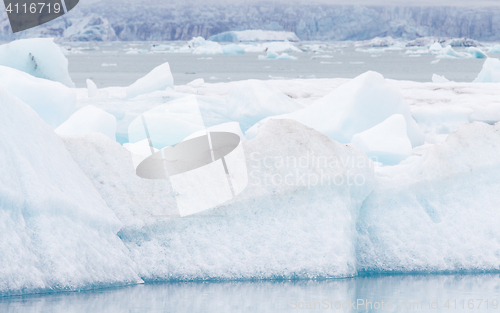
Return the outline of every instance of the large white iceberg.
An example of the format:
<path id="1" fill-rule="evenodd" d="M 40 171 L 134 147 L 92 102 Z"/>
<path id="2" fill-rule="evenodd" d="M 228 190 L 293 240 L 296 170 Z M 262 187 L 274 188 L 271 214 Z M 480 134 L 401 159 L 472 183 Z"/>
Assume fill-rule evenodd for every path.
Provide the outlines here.
<path id="1" fill-rule="evenodd" d="M 84 174 L 68 152 L 58 136 L 53 131 L 30 107 L 0 88 L 0 161 L 2 165 L 0 171 L 0 249 L 0 295 L 5 295 L 62 290 L 76 290 L 100 286 L 120 285 L 140 282 L 135 265 L 130 259 L 126 248 L 116 234 L 122 227 L 120 222 L 108 207 L 90 181 Z"/>
<path id="2" fill-rule="evenodd" d="M 76 93 L 74 89 L 66 87 L 61 83 L 35 77 L 24 72 L 8 67 L 0 66 L 0 86 L 33 108 L 44 121 L 53 127 L 57 127 L 69 117 L 73 113 L 77 100 Z"/>
<path id="3" fill-rule="evenodd" d="M 139 268 L 140 277 L 148 281 L 172 279 L 179 280 L 281 278 L 344 277 L 356 275 L 355 222 L 358 210 L 363 200 L 373 188 L 374 175 L 372 162 L 357 148 L 340 144 L 317 132 L 292 120 L 272 120 L 265 124 L 256 139 L 243 142 L 250 178 L 247 188 L 232 201 L 189 218 L 176 218 L 176 208 L 168 181 L 155 182 L 138 178 L 126 150 L 103 136 L 96 134 L 66 140 L 66 144 L 77 162 L 99 190 L 108 204 L 125 225 L 119 234 Z"/>
<path id="4" fill-rule="evenodd" d="M 68 71 L 68 61 L 62 52 L 60 47 L 53 42 L 53 38 L 33 38 L 31 39 L 24 39 L 16 40 L 8 44 L 0 45 L 0 65 L 11 67 L 27 73 L 33 76 L 59 82 L 69 87 L 76 87 L 71 78 Z"/>

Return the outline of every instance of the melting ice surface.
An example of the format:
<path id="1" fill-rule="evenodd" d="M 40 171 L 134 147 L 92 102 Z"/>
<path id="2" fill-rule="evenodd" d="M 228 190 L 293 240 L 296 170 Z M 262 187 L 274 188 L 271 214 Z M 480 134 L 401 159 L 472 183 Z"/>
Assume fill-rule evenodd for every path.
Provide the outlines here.
<path id="1" fill-rule="evenodd" d="M 275 281 L 179 283 L 149 284 L 121 288 L 42 295 L 31 295 L 7 298 L 0 298 L 0 311 L 6 313 L 22 312 L 31 313 L 47 312 L 56 313 L 87 313 L 102 312 L 125 313 L 160 312 L 203 312 L 207 313 L 230 312 L 252 313 L 311 312 L 497 312 L 500 308 L 500 274 L 482 274 L 478 275 L 384 276 L 364 277 L 336 280 L 306 281 Z"/>

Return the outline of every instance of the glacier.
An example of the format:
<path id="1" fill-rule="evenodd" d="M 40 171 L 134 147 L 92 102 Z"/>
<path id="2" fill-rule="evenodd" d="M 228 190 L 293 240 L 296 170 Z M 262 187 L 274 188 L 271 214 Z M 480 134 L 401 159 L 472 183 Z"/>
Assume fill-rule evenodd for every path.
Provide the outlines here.
<path id="1" fill-rule="evenodd" d="M 312 4 L 268 2 L 242 3 L 229 5 L 208 3 L 199 3 L 194 6 L 188 3 L 178 4 L 168 2 L 126 1 L 111 0 L 82 2 L 62 18 L 18 34 L 12 34 L 5 11 L 1 13 L 0 39 L 6 41 L 21 38 L 44 37 L 54 37 L 72 41 L 112 41 L 116 40 L 137 41 L 151 41 L 188 40 L 200 36 L 206 39 L 212 36 L 228 37 L 232 40 L 243 32 L 250 30 L 281 31 L 295 33 L 300 40 L 364 40 L 376 37 L 388 37 L 410 39 L 433 36 L 440 37 L 468 38 L 485 41 L 500 41 L 500 22 L 497 17 L 500 9 L 496 7 L 406 6 L 375 6 Z"/>

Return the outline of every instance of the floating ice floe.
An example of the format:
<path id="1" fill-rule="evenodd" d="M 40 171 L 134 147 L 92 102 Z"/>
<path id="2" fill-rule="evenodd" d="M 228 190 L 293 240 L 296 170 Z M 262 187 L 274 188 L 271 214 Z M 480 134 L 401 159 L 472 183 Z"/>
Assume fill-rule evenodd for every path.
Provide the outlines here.
<path id="1" fill-rule="evenodd" d="M 122 228 L 122 223 L 110 209 L 66 149 L 61 140 L 47 124 L 27 105 L 0 88 L 0 156 L 0 174 L 2 178 L 0 182 L 0 250 L 0 296 L 18 294 L 88 289 L 103 286 L 134 284 L 142 281 L 137 274 L 136 266 L 131 260 L 125 247 L 116 233 Z"/>
<path id="2" fill-rule="evenodd" d="M 0 87 L 22 100 L 38 113 L 38 114 L 45 122 L 53 127 L 57 127 L 69 117 L 73 113 L 77 100 L 77 98 L 75 90 L 66 86 L 59 82 L 55 82 L 50 80 L 38 78 L 26 73 L 10 67 L 0 66 Z"/>
<path id="3" fill-rule="evenodd" d="M 381 123 L 369 129 L 354 135 L 351 142 L 356 146 L 366 153 L 369 158 L 375 161 L 388 165 L 394 165 L 399 163 L 408 157 L 412 154 L 412 144 L 406 133 L 406 121 L 404 116 L 400 114 L 396 114 L 391 116 Z"/>
<path id="4" fill-rule="evenodd" d="M 500 45 L 496 45 L 494 46 L 489 48 L 488 53 L 500 53 Z"/>
<path id="5" fill-rule="evenodd" d="M 223 54 L 229 55 L 236 54 L 244 54 L 245 52 L 244 48 L 238 45 L 234 44 L 230 44 L 228 45 L 224 45 L 222 46 L 222 50 Z"/>
<path id="6" fill-rule="evenodd" d="M 88 133 L 97 132 L 102 133 L 112 140 L 116 142 L 116 129 L 117 125 L 116 118 L 112 115 L 101 109 L 91 105 L 89 105 L 73 113 L 69 119 L 56 128 L 55 132 L 61 136 L 68 136 L 83 135 Z"/>
<path id="7" fill-rule="evenodd" d="M 449 83 L 450 81 L 443 76 L 442 75 L 434 74 L 432 76 L 432 82 L 435 83 Z"/>
<path id="8" fill-rule="evenodd" d="M 484 63 L 481 71 L 473 82 L 478 83 L 499 83 L 500 81 L 500 61 L 499 59 L 491 58 L 487 58 Z"/>
<path id="9" fill-rule="evenodd" d="M 155 68 L 145 76 L 139 79 L 127 88 L 126 91 L 127 98 L 133 98 L 139 95 L 154 92 L 152 91 L 164 90 L 168 87 L 173 88 L 174 86 L 174 80 L 170 70 L 169 62 L 167 62 L 161 65 L 160 65 Z"/>
<path id="10" fill-rule="evenodd" d="M 258 56 L 258 60 L 296 60 L 297 58 L 297 57 L 290 55 L 286 53 L 279 54 L 275 52 L 269 51 L 266 52 L 268 53 L 264 56 L 265 55 L 260 55 Z"/>
<path id="11" fill-rule="evenodd" d="M 7 66 L 27 73 L 33 76 L 59 82 L 69 87 L 76 87 L 71 78 L 68 71 L 68 61 L 62 52 L 60 47 L 53 42 L 53 38 L 34 38 L 32 39 L 20 39 L 4 45 L 0 45 L 0 65 Z"/>
<path id="12" fill-rule="evenodd" d="M 243 31 L 236 31 L 224 32 L 210 37 L 209 40 L 217 42 L 240 42 L 263 41 L 299 41 L 299 38 L 293 32 L 277 31 L 255 30 L 245 30 Z"/>
<path id="13" fill-rule="evenodd" d="M 192 49 L 192 53 L 195 54 L 222 54 L 224 53 L 222 48 L 220 44 L 216 42 L 210 41 L 205 40 L 203 37 L 195 37 L 190 41 L 188 42 L 188 46 Z"/>

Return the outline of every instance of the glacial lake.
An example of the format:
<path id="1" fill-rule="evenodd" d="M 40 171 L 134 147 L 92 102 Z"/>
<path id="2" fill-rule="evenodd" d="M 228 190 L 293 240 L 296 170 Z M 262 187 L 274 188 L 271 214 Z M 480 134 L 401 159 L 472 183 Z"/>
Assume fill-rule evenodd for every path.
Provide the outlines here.
<path id="1" fill-rule="evenodd" d="M 169 62 L 174 79 L 175 85 L 183 85 L 197 78 L 202 78 L 209 83 L 216 83 L 250 79 L 268 80 L 276 79 L 317 78 L 353 78 L 369 70 L 376 71 L 391 79 L 430 82 L 433 74 L 441 75 L 452 81 L 463 82 L 471 82 L 476 78 L 482 67 L 485 59 L 436 59 L 436 55 L 416 54 L 412 56 L 406 53 L 407 49 L 372 53 L 356 51 L 355 47 L 331 47 L 319 53 L 309 52 L 288 52 L 298 60 L 258 60 L 258 55 L 265 55 L 265 52 L 248 52 L 242 55 L 205 55 L 186 53 L 147 53 L 127 54 L 128 49 L 147 50 L 157 43 L 143 43 L 115 42 L 113 43 L 61 43 L 72 50 L 78 49 L 82 52 L 78 54 L 71 53 L 66 56 L 69 61 L 69 72 L 77 87 L 86 87 L 86 79 L 91 78 L 99 88 L 114 86 L 128 86 L 157 66 L 165 62 Z M 169 44 L 181 46 L 186 42 L 174 42 Z M 465 48 L 454 48 L 462 52 Z M 500 57 L 497 53 L 491 57 Z"/>
<path id="2" fill-rule="evenodd" d="M 5 313 L 17 312 L 30 313 L 95 313 L 99 312 L 122 313 L 163 312 L 199 312 L 209 313 L 232 312 L 267 312 L 271 313 L 288 312 L 500 312 L 500 274 L 457 275 L 414 275 L 368 276 L 352 278 L 320 280 L 272 281 L 187 282 L 143 284 L 118 288 L 100 289 L 88 291 L 18 296 L 0 298 L 0 312 Z"/>

